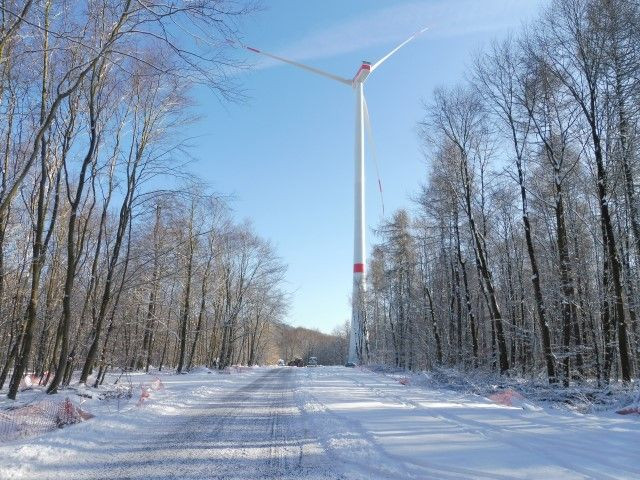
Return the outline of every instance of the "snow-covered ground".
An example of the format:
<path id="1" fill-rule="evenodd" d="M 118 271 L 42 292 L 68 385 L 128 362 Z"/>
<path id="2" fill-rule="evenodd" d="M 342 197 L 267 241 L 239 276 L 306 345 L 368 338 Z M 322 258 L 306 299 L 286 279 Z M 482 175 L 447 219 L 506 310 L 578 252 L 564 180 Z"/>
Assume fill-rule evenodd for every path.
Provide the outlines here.
<path id="1" fill-rule="evenodd" d="M 390 376 L 342 367 L 296 368 L 250 368 L 238 374 L 224 375 L 202 371 L 181 376 L 161 375 L 166 390 L 156 392 L 140 406 L 136 406 L 138 396 L 118 406 L 113 401 L 89 400 L 85 405 L 97 418 L 38 436 L 0 444 L 0 479 L 210 479 L 468 479 L 557 478 L 640 479 L 640 416 L 603 413 L 592 415 L 545 408 L 530 403 L 515 407 L 500 406 L 482 397 L 440 388 L 404 385 Z M 133 376 L 135 382 L 152 382 L 153 376 Z"/>

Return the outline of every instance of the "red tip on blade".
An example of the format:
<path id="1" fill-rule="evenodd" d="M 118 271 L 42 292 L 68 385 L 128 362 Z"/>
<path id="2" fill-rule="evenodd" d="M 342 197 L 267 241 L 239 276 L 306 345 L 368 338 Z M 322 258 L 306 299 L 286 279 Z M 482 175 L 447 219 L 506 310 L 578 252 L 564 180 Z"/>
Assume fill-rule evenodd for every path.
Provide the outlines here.
<path id="1" fill-rule="evenodd" d="M 364 271 L 364 264 L 360 263 L 356 263 L 355 265 L 354 263 L 354 273 L 363 273 Z"/>
<path id="2" fill-rule="evenodd" d="M 251 51 L 252 51 L 256 53 L 262 53 L 259 50 L 252 47 L 247 46 L 246 48 Z"/>

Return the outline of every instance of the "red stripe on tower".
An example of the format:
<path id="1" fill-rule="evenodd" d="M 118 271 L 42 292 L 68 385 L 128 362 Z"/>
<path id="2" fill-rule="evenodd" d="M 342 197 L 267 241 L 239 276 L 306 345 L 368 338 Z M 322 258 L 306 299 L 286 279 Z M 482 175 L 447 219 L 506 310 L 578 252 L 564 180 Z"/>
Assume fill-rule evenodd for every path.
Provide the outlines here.
<path id="1" fill-rule="evenodd" d="M 354 263 L 354 270 L 353 268 L 354 273 L 364 273 L 364 264 L 360 263 L 356 263 L 355 265 Z"/>

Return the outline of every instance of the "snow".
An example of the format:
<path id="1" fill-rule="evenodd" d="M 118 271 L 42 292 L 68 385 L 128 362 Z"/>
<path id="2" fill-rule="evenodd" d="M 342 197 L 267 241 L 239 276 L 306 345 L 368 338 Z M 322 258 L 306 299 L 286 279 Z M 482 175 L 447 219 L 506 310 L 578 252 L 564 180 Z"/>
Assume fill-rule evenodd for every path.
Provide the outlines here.
<path id="1" fill-rule="evenodd" d="M 380 458 L 375 462 L 390 470 L 386 478 L 639 478 L 640 468 L 637 446 L 640 436 L 640 423 L 637 419 L 622 419 L 611 414 L 598 416 L 554 411 L 550 409 L 510 407 L 496 404 L 484 398 L 443 389 L 431 389 L 403 386 L 396 379 L 370 373 L 346 371 L 336 375 L 325 372 L 324 378 L 318 378 L 306 388 L 312 401 L 324 405 L 324 409 L 344 423 L 353 426 L 353 430 L 365 433 L 364 439 L 371 444 L 371 449 L 379 449 Z M 379 478 L 385 478 L 385 472 L 380 472 Z M 325 435 L 334 435 L 330 428 Z M 363 454 L 361 464 L 368 460 Z"/>
<path id="2" fill-rule="evenodd" d="M 35 437 L 0 444 L 0 479 L 103 479 L 113 478 L 146 479 L 256 479 L 505 479 L 510 478 L 623 479 L 640 478 L 640 416 L 604 412 L 588 414 L 556 409 L 511 392 L 496 397 L 503 405 L 485 397 L 435 385 L 420 384 L 413 376 L 397 376 L 341 367 L 298 368 L 246 368 L 225 376 L 203 369 L 184 375 L 158 375 L 166 389 L 154 391 L 139 407 L 140 383 L 152 384 L 156 375 L 133 375 L 134 397 L 125 401 L 90 399 L 82 405 L 97 418 Z"/>

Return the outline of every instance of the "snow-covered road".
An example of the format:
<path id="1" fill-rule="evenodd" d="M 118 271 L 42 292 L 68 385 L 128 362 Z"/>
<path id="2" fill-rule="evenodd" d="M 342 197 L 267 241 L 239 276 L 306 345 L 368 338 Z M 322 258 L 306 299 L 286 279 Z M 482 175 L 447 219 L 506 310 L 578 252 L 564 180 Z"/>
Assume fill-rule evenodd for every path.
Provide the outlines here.
<path id="1" fill-rule="evenodd" d="M 142 480 L 177 479 L 316 479 L 341 478 L 330 466 L 331 462 L 306 426 L 296 405 L 295 393 L 298 376 L 295 368 L 265 369 L 231 379 L 215 375 L 174 376 L 164 379 L 169 395 L 163 402 L 127 412 L 119 423 L 115 418 L 98 421 L 93 429 L 90 422 L 51 434 L 56 440 L 47 442 L 44 437 L 33 446 L 25 448 L 35 462 L 33 470 L 25 473 L 23 478 L 38 479 L 138 479 Z M 48 451 L 46 462 L 34 452 L 43 440 L 45 449 L 61 446 L 60 458 Z M 182 392 L 182 398 L 177 398 L 176 392 Z"/>
<path id="2" fill-rule="evenodd" d="M 640 422 L 637 417 L 593 416 L 531 408 L 526 409 L 498 406 L 482 398 L 444 390 L 431 390 L 403 385 L 384 375 L 339 367 L 322 367 L 314 369 L 281 368 L 255 369 L 241 375 L 194 374 L 162 377 L 168 390 L 144 407 L 103 415 L 82 424 L 40 436 L 0 446 L 0 478 L 51 479 L 276 479 L 396 479 L 627 478 L 640 478 Z"/>

